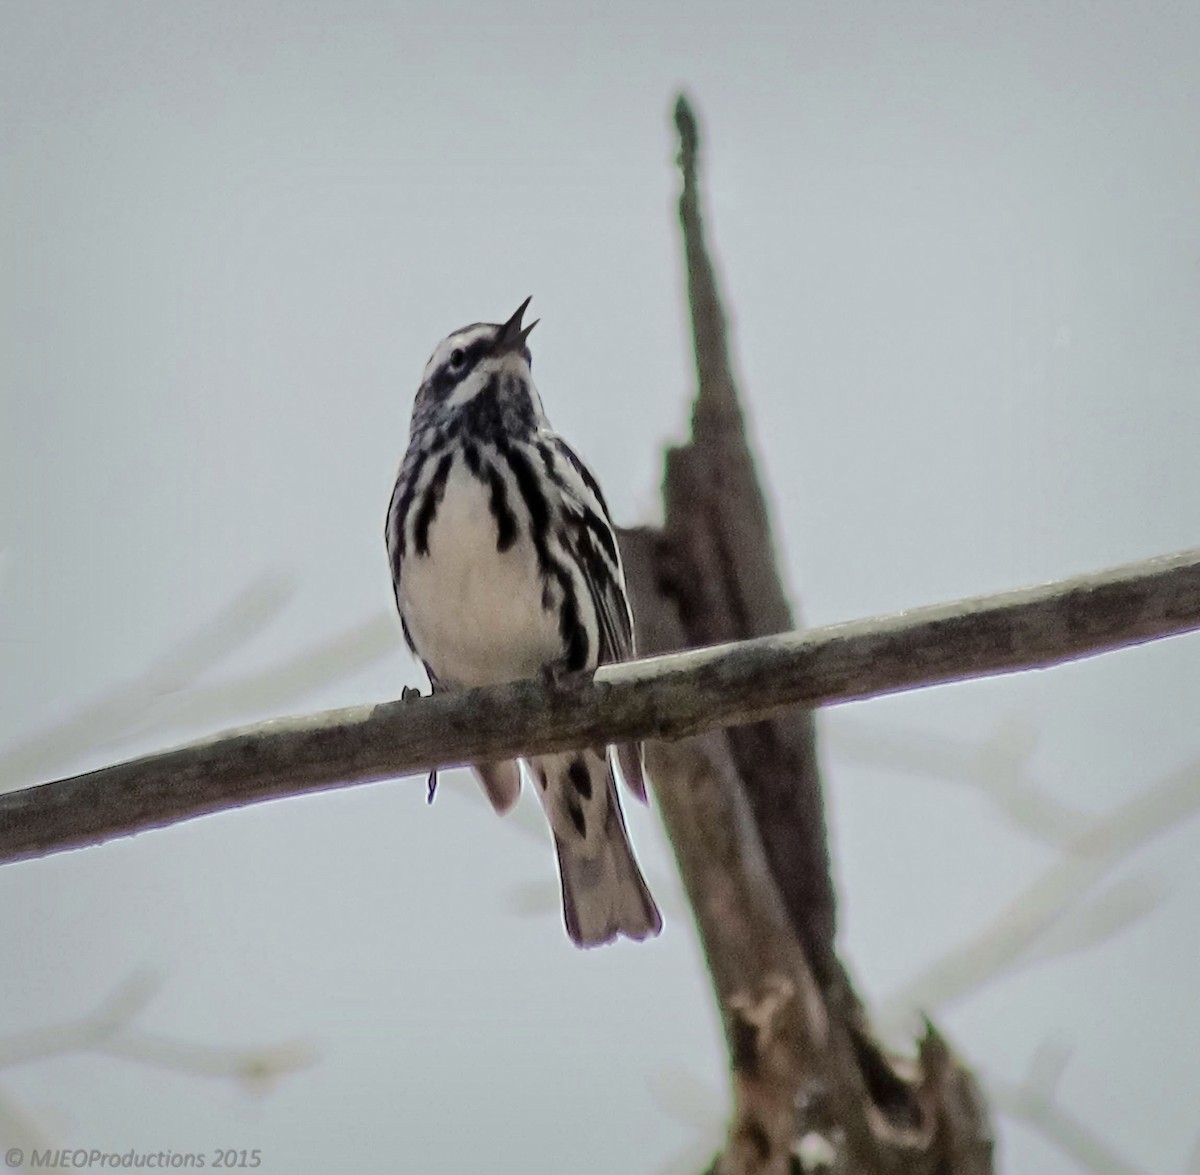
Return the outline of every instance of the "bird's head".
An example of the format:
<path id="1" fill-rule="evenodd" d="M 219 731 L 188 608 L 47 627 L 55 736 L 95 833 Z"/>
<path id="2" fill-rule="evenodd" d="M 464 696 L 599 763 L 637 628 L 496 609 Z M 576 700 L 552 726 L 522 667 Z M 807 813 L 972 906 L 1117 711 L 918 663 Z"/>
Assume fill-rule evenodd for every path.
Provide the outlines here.
<path id="1" fill-rule="evenodd" d="M 504 324 L 476 323 L 463 327 L 444 338 L 435 349 L 425 368 L 414 408 L 414 419 L 451 415 L 467 408 L 482 396 L 492 397 L 502 409 L 522 406 L 519 402 L 534 404 L 539 415 L 541 410 L 531 379 L 531 356 L 526 339 L 538 321 L 522 325 L 523 315 L 532 298 L 527 298 Z"/>

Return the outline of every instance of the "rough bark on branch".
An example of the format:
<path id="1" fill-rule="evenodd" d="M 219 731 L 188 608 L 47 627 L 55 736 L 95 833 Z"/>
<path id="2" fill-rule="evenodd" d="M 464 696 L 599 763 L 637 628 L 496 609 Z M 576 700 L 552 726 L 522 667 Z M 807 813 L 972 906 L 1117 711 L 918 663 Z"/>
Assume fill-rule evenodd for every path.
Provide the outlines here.
<path id="1" fill-rule="evenodd" d="M 73 848 L 245 804 L 523 753 L 542 753 L 616 739 L 651 737 L 671 739 L 771 717 L 795 705 L 818 706 L 968 678 L 1041 667 L 1200 627 L 1200 549 L 1038 587 L 923 608 L 901 614 L 603 667 L 590 682 L 584 675 L 553 686 L 533 681 L 406 702 L 398 701 L 270 721 L 76 776 L 0 795 L 0 863 Z"/>
<path id="2" fill-rule="evenodd" d="M 784 1175 L 800 1168 L 800 1152 L 822 1148 L 822 1170 L 858 1175 L 989 1175 L 992 1131 L 975 1082 L 929 1025 L 915 1063 L 894 1061 L 882 1052 L 835 950 L 835 911 L 812 715 L 796 708 L 755 725 L 709 734 L 674 747 L 650 744 L 647 761 L 708 960 L 726 1032 L 735 1103 L 726 1146 L 710 1175 Z M 695 118 L 682 96 L 676 107 L 683 184 L 680 202 L 698 379 L 692 438 L 667 456 L 664 528 L 623 536 L 640 648 L 658 651 L 773 633 L 793 625 L 734 380 L 717 280 L 705 246 L 700 211 Z M 913 649 L 897 659 L 912 664 Z M 876 648 L 875 664 L 888 656 Z"/>
<path id="3" fill-rule="evenodd" d="M 758 476 L 735 380 L 718 280 L 704 240 L 698 171 L 698 130 L 688 103 L 681 99 L 676 108 L 682 185 L 680 207 L 697 378 L 692 438 L 668 454 L 664 489 L 665 515 L 663 533 L 670 556 L 665 568 L 688 648 L 785 632 L 798 627 L 777 563 L 767 504 Z M 814 722 L 810 711 L 796 708 L 782 716 L 729 731 L 729 749 L 738 768 L 784 904 L 822 984 L 828 982 L 837 968 L 833 947 L 836 921 Z"/>

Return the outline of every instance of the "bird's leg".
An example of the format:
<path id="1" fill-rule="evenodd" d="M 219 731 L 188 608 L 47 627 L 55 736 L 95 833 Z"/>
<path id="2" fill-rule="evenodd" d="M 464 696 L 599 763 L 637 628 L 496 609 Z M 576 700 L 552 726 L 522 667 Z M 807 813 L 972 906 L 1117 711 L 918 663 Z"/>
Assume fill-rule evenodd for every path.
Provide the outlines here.
<path id="1" fill-rule="evenodd" d="M 427 777 L 427 804 L 433 804 L 438 784 L 438 771 L 434 768 Z M 406 702 L 418 700 L 422 697 L 421 691 L 416 687 L 406 685 L 402 688 L 401 701 Z"/>

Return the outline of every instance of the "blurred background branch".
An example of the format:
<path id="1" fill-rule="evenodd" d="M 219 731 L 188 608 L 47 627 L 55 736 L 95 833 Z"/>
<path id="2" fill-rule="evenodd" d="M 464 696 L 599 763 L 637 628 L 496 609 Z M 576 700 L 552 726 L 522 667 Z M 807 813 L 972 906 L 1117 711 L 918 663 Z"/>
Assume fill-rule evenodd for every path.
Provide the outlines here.
<path id="1" fill-rule="evenodd" d="M 1077 833 L 1087 821 L 1087 814 L 1069 807 L 1035 779 L 1030 764 L 1037 747 L 1037 731 L 1027 718 L 1011 715 L 999 722 L 989 736 L 978 742 L 958 741 L 948 734 L 926 735 L 915 731 L 890 729 L 877 723 L 844 721 L 825 735 L 828 743 L 841 758 L 860 764 L 975 788 L 1019 831 L 1052 845 L 1061 846 Z"/>
<path id="2" fill-rule="evenodd" d="M 92 1053 L 134 1062 L 183 1075 L 232 1080 L 249 1092 L 262 1093 L 285 1077 L 316 1062 L 316 1052 L 309 1043 L 297 1040 L 256 1048 L 211 1046 L 137 1029 L 136 1021 L 161 986 L 155 977 L 145 972 L 132 974 L 90 1013 L 77 1019 L 0 1038 L 0 1071 L 70 1053 Z M 0 1087 L 0 1138 L 29 1158 L 36 1151 L 50 1150 L 58 1145 L 49 1129 Z"/>
<path id="3" fill-rule="evenodd" d="M 1070 1049 L 1048 1041 L 1034 1055 L 1024 1078 L 1015 1085 L 991 1079 L 988 1083 L 989 1091 L 998 1110 L 1029 1125 L 1079 1165 L 1081 1169 L 1097 1175 L 1146 1175 L 1145 1169 L 1131 1164 L 1119 1155 L 1085 1122 L 1061 1105 L 1056 1096 L 1057 1086 L 1070 1056 Z"/>
<path id="4" fill-rule="evenodd" d="M 1083 828 L 1065 847 L 1058 858 L 973 937 L 927 967 L 887 1001 L 881 1010 L 881 1023 L 896 1028 L 916 1009 L 942 1009 L 1021 962 L 1037 938 L 1072 910 L 1102 878 L 1140 848 L 1196 813 L 1200 805 L 1200 764 L 1190 762 Z M 1078 921 L 1066 929 L 1064 949 L 1074 949 L 1112 933 L 1154 904 L 1144 886 L 1139 889 L 1122 888 L 1077 913 Z"/>

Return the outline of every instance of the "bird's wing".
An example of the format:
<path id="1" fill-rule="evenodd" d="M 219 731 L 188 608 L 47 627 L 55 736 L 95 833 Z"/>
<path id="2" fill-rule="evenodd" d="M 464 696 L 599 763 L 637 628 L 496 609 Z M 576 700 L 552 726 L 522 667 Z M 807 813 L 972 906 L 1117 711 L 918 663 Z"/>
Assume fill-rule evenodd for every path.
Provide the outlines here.
<path id="1" fill-rule="evenodd" d="M 553 433 L 545 439 L 551 453 L 547 465 L 553 465 L 552 475 L 563 490 L 565 518 L 573 552 L 584 572 L 598 620 L 600 643 L 598 663 L 604 664 L 631 658 L 634 653 L 632 620 L 615 532 L 603 494 L 594 476 L 565 440 Z"/>
<path id="2" fill-rule="evenodd" d="M 541 454 L 548 470 L 563 491 L 564 509 L 569 537 L 577 561 L 583 569 L 596 614 L 599 634 L 598 665 L 631 659 L 635 654 L 632 618 L 616 536 L 605 499 L 597 481 L 582 460 L 560 436 L 547 434 Z M 641 744 L 628 743 L 615 746 L 622 775 L 628 787 L 644 802 L 647 798 Z"/>

